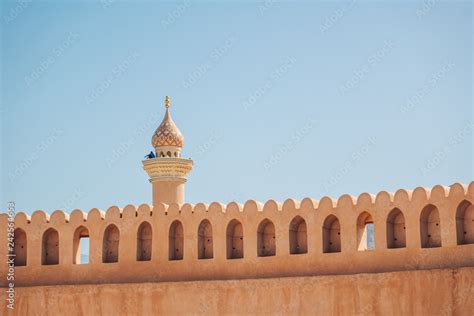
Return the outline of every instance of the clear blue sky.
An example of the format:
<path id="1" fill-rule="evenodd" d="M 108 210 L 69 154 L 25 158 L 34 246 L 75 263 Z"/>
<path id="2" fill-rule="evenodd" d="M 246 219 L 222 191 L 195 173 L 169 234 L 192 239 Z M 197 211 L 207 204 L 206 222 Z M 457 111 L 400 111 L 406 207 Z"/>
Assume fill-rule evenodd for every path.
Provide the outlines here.
<path id="1" fill-rule="evenodd" d="M 1 172 L 1 210 L 10 199 L 16 202 L 17 210 L 29 213 L 41 208 L 49 213 L 60 207 L 69 212 L 76 208 L 86 210 L 151 202 L 151 188 L 140 161 L 151 148 L 151 136 L 164 114 L 164 96 L 171 95 L 173 118 L 187 139 L 182 155 L 195 159 L 195 166 L 187 185 L 187 200 L 191 203 L 255 199 L 259 200 L 331 196 L 426 186 L 473 181 L 472 18 L 472 1 L 308 2 L 294 1 L 290 3 L 237 1 L 223 4 L 215 2 L 71 1 L 2 1 L 1 22 Z"/>

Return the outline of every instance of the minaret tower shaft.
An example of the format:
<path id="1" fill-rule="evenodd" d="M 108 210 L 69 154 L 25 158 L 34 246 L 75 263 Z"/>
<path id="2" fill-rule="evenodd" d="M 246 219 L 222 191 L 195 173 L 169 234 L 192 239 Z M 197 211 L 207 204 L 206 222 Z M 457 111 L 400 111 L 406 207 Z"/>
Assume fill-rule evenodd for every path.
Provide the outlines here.
<path id="1" fill-rule="evenodd" d="M 168 96 L 166 96 L 165 104 L 166 110 L 164 118 L 160 125 L 156 130 L 152 138 L 152 144 L 155 150 L 156 158 L 148 159 L 142 161 L 144 170 L 148 173 L 153 189 L 153 207 L 160 203 L 171 204 L 173 203 L 184 204 L 185 198 L 185 184 L 187 180 L 187 175 L 191 172 L 194 162 L 190 159 L 185 159 L 181 158 L 181 151 L 184 145 L 184 137 L 172 119 L 169 109 L 170 107 L 170 101 Z"/>

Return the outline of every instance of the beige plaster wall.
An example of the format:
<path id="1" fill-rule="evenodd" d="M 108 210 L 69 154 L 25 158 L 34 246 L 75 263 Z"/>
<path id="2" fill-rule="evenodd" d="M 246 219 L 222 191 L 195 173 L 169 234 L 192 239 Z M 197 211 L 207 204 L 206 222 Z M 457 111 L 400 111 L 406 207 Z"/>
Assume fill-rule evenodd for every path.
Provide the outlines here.
<path id="1" fill-rule="evenodd" d="M 173 203 L 184 204 L 185 194 L 185 180 L 180 179 L 178 180 L 170 180 L 166 181 L 154 180 L 152 183 L 153 198 L 152 196 L 153 205 L 157 205 L 161 203 L 169 204 Z"/>
<path id="2" fill-rule="evenodd" d="M 248 280 L 204 281 L 164 283 L 118 284 L 56 286 L 25 287 L 16 289 L 16 308 L 10 315 L 199 315 L 298 315 L 471 315 L 474 308 L 474 268 L 453 269 L 333 276 L 300 277 Z M 9 315 L 3 305 L 0 309 L 2 315 Z M 0 301 L 5 301 L 3 290 L 0 294 Z"/>
<path id="3" fill-rule="evenodd" d="M 467 185 L 455 184 L 449 187 L 437 186 L 431 189 L 418 188 L 413 191 L 399 190 L 395 193 L 381 192 L 375 196 L 365 193 L 355 198 L 345 194 L 337 200 L 325 197 L 318 201 L 307 198 L 300 202 L 290 199 L 281 204 L 271 199 L 264 204 L 251 200 L 242 205 L 235 203 L 225 205 L 215 202 L 209 205 L 201 204 L 168 205 L 160 204 L 154 208 L 144 204 L 137 208 L 130 205 L 122 209 L 115 206 L 104 212 L 94 208 L 87 214 L 77 209 L 69 215 L 57 210 L 50 216 L 42 211 L 37 211 L 30 217 L 22 213 L 17 214 L 14 225 L 26 232 L 27 265 L 15 268 L 15 282 L 17 286 L 68 284 L 157 282 L 229 279 L 238 279 L 366 273 L 446 268 L 474 267 L 474 244 L 457 245 L 456 210 L 467 202 L 474 205 L 474 181 Z M 420 217 L 427 205 L 434 205 L 439 210 L 439 229 L 442 246 L 437 248 L 421 248 Z M 406 248 L 387 249 L 387 222 L 390 212 L 396 207 L 404 214 L 406 230 Z M 357 238 L 357 220 L 364 211 L 370 213 L 375 227 L 375 250 L 358 251 Z M 323 224 L 328 216 L 337 216 L 340 225 L 341 253 L 323 253 Z M 265 219 L 274 223 L 276 256 L 258 257 L 257 252 L 258 227 Z M 243 259 L 227 259 L 227 225 L 235 219 L 242 223 L 243 241 Z M 306 222 L 307 242 L 304 246 L 308 253 L 290 255 L 290 224 L 297 215 Z M 58 231 L 59 264 L 42 265 L 43 235 L 51 227 Z M 74 237 L 78 228 L 88 230 L 90 237 L 90 263 L 86 265 L 74 264 Z M 184 237 L 183 260 L 169 260 L 169 227 L 175 221 L 182 222 Z M 118 262 L 103 263 L 104 232 L 112 223 L 119 229 L 118 252 Z M 137 230 L 145 220 L 151 225 L 151 261 L 137 261 Z M 198 259 L 198 226 L 205 219 L 212 225 L 212 259 Z M 5 258 L 7 251 L 6 234 L 0 234 L 0 256 Z M 8 220 L 6 214 L 0 214 L 0 231 L 6 231 Z M 8 267 L 4 263 L 0 267 L 0 275 L 6 275 Z M 0 286 L 6 286 L 6 278 L 0 278 Z"/>

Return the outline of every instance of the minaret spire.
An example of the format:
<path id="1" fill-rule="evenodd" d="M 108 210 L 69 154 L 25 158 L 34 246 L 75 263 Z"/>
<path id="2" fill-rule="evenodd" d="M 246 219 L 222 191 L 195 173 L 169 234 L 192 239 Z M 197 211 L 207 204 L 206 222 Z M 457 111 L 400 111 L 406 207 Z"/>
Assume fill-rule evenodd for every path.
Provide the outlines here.
<path id="1" fill-rule="evenodd" d="M 181 158 L 181 151 L 184 145 L 184 137 L 172 119 L 169 112 L 170 102 L 169 96 L 165 97 L 165 105 L 166 111 L 163 120 L 153 135 L 152 140 L 152 144 L 156 152 L 156 158 L 143 160 L 143 167 L 148 174 L 153 188 L 153 205 L 156 206 L 160 203 L 171 204 L 173 203 L 184 204 L 184 188 L 187 177 L 193 167 L 193 160 Z"/>

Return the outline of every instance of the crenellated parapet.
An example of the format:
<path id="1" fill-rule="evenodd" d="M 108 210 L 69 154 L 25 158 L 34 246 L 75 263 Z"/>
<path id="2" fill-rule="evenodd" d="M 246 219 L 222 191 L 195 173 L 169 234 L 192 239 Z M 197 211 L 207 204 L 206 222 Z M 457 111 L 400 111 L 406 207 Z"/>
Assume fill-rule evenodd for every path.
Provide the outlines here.
<path id="1" fill-rule="evenodd" d="M 105 212 L 94 208 L 87 213 L 75 209 L 70 215 L 58 210 L 50 214 L 38 210 L 30 216 L 19 212 L 14 219 L 15 231 L 15 281 L 17 286 L 60 284 L 112 283 L 255 278 L 365 273 L 474 266 L 474 181 L 467 185 L 457 183 L 448 187 L 438 186 L 428 189 L 419 187 L 411 191 L 401 189 L 393 193 L 382 191 L 375 195 L 364 193 L 356 197 L 344 195 L 336 199 L 324 197 L 319 200 L 308 198 L 298 201 L 289 198 L 283 202 L 272 200 L 262 203 L 251 199 L 243 204 L 232 202 L 226 205 L 216 202 L 209 204 L 165 204 L 118 207 L 112 206 Z M 80 242 L 81 238 L 90 238 L 89 264 L 80 264 Z M 0 255 L 5 258 L 8 254 L 6 235 L 0 234 Z M 7 231 L 8 214 L 0 214 L 0 231 Z M 8 272 L 8 265 L 2 264 L 0 271 L 2 275 Z M 6 286 L 3 278 L 0 286 Z"/>

